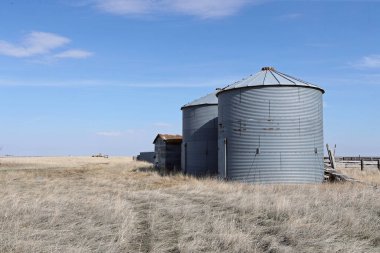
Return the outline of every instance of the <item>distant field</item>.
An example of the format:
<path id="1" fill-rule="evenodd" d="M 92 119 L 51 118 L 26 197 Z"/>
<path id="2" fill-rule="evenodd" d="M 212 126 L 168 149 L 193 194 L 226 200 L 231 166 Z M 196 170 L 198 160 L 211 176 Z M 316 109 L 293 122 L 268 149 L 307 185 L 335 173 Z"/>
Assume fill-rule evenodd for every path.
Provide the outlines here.
<path id="1" fill-rule="evenodd" d="M 252 185 L 207 179 L 199 180 L 179 175 L 162 177 L 151 170 L 149 164 L 134 161 L 130 158 L 90 158 L 84 157 L 24 158 L 0 157 L 0 252 L 380 252 L 380 189 L 366 184 L 274 185 Z M 380 174 L 375 168 L 361 172 L 359 168 L 347 168 L 340 166 L 341 171 L 368 183 L 380 185 Z"/>

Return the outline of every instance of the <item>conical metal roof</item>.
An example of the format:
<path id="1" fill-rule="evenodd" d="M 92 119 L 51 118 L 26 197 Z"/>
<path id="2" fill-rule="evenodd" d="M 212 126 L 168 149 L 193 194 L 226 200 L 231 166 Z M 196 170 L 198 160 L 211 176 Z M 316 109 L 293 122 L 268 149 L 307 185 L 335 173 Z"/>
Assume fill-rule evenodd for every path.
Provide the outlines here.
<path id="1" fill-rule="evenodd" d="M 216 93 L 218 92 L 214 92 L 207 95 L 193 101 L 189 103 L 188 103 L 181 107 L 181 109 L 188 107 L 202 105 L 216 105 L 218 104 L 218 100 L 216 96 Z"/>
<path id="2" fill-rule="evenodd" d="M 308 87 L 320 90 L 324 94 L 324 90 L 321 88 L 308 82 L 302 80 L 288 75 L 280 72 L 276 70 L 272 67 L 263 67 L 260 72 L 250 76 L 218 90 L 218 94 L 224 91 L 241 88 L 257 86 L 295 86 Z"/>

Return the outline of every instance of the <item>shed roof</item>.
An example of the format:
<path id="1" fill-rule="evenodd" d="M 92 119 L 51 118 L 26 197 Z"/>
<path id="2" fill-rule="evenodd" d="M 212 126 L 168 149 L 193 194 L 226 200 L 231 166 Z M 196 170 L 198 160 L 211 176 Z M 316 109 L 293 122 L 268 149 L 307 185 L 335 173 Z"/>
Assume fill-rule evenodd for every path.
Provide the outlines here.
<path id="1" fill-rule="evenodd" d="M 207 95 L 197 99 L 189 103 L 188 103 L 181 107 L 181 109 L 188 107 L 200 105 L 216 105 L 218 104 L 218 100 L 216 96 L 216 93 L 218 92 L 214 92 Z"/>
<path id="2" fill-rule="evenodd" d="M 272 67 L 263 67 L 259 72 L 234 83 L 223 88 L 218 91 L 217 95 L 223 91 L 241 88 L 259 86 L 295 86 L 308 87 L 320 90 L 324 93 L 323 89 L 315 85 L 297 78 L 280 72 L 276 70 Z"/>
<path id="3" fill-rule="evenodd" d="M 153 143 L 154 144 L 158 138 L 161 138 L 164 142 L 169 143 L 181 143 L 182 141 L 182 136 L 180 135 L 164 134 L 158 134 L 154 140 Z"/>

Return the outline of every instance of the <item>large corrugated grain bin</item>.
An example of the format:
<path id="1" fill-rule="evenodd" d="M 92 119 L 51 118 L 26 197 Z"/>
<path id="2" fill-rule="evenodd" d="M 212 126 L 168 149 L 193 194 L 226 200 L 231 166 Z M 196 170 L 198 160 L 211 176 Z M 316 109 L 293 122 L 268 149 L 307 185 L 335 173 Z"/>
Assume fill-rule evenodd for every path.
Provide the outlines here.
<path id="1" fill-rule="evenodd" d="M 208 95 L 185 105 L 181 108 L 183 115 L 183 134 L 181 167 L 184 173 L 196 176 L 209 175 L 217 174 L 218 167 L 217 136 L 218 129 L 217 125 L 218 107 L 218 101 L 214 91 L 214 93 Z"/>
<path id="2" fill-rule="evenodd" d="M 322 182 L 324 177 L 323 150 L 323 108 L 322 97 L 324 90 L 312 84 L 279 72 L 270 67 L 265 67 L 258 73 L 219 90 L 218 95 L 218 145 L 219 149 L 218 156 L 219 163 L 218 170 L 219 175 L 227 179 L 258 183 L 307 183 Z"/>

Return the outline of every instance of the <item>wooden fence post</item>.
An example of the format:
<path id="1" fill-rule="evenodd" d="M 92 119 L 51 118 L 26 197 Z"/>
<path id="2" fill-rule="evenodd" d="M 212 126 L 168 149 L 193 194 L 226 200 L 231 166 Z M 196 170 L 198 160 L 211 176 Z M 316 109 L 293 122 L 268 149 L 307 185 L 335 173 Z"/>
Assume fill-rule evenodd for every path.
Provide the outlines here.
<path id="1" fill-rule="evenodd" d="M 361 171 L 363 171 L 364 167 L 364 163 L 362 158 L 360 161 L 361 161 Z"/>
<path id="2" fill-rule="evenodd" d="M 326 148 L 327 148 L 328 155 L 330 162 L 331 167 L 332 169 L 336 169 L 335 159 L 333 154 L 331 150 L 330 149 L 328 144 L 326 144 Z"/>
<path id="3" fill-rule="evenodd" d="M 377 162 L 377 166 L 379 171 L 380 171 L 380 158 Z"/>

